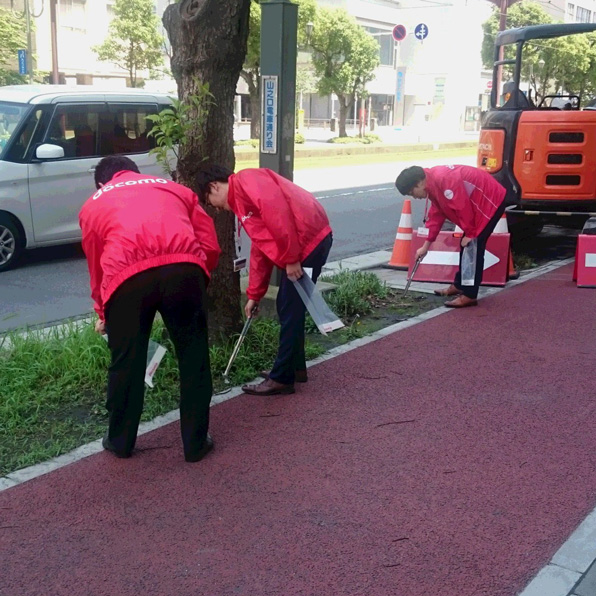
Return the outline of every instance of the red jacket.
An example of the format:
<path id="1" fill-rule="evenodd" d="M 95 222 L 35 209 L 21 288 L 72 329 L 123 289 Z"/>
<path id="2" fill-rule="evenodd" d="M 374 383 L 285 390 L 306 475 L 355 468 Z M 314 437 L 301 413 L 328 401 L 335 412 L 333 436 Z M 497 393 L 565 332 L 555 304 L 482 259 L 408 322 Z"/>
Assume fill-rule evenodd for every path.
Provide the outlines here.
<path id="1" fill-rule="evenodd" d="M 122 170 L 85 202 L 79 214 L 79 222 L 82 232 L 82 246 L 87 258 L 90 275 L 91 291 L 95 309 L 101 320 L 105 320 L 104 312 L 105 306 L 116 289 L 131 276 L 151 268 L 177 263 L 194 263 L 200 266 L 208 276 L 217 264 L 220 252 L 213 221 L 199 205 L 197 197 L 191 190 L 169 180 Z"/>
<path id="2" fill-rule="evenodd" d="M 273 265 L 285 269 L 286 265 L 303 261 L 326 236 L 331 233 L 328 217 L 318 200 L 310 193 L 270 170 L 262 168 L 243 170 L 229 177 L 228 203 L 251 240 L 249 283 L 247 297 L 258 301 L 266 294 Z"/>
<path id="3" fill-rule="evenodd" d="M 505 198 L 506 189 L 489 174 L 472 166 L 457 165 L 455 166 L 439 166 L 424 170 L 426 175 L 426 186 L 431 204 L 426 225 L 429 230 L 428 242 L 433 242 L 437 237 L 446 218 L 463 229 L 466 237 L 475 238 L 479 235 L 493 216 Z"/>

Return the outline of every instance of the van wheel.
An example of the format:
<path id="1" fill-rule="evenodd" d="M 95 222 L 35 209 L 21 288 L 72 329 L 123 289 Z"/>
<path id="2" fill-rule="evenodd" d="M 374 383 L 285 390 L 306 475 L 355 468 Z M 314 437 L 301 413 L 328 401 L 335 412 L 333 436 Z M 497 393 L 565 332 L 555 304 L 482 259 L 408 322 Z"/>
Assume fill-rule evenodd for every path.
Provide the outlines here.
<path id="1" fill-rule="evenodd" d="M 24 251 L 24 244 L 21 232 L 12 218 L 6 215 L 0 214 L 0 272 L 7 270 L 15 266 Z"/>

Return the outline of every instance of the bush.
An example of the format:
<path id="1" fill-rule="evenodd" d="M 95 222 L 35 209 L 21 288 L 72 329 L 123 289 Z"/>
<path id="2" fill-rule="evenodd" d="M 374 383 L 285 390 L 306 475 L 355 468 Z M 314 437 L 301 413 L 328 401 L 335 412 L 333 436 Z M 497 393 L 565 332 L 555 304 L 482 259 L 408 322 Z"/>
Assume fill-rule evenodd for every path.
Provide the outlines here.
<path id="1" fill-rule="evenodd" d="M 341 318 L 349 318 L 369 313 L 372 309 L 369 298 L 385 298 L 388 294 L 388 287 L 372 272 L 361 272 L 342 271 L 334 276 L 326 276 L 320 279 L 338 286 L 326 296 L 327 302 L 333 311 Z"/>
<path id="2" fill-rule="evenodd" d="M 354 137 L 334 137 L 328 140 L 329 143 L 338 144 L 349 144 L 353 143 L 362 144 L 370 144 L 383 141 L 378 135 L 372 134 L 368 134 L 363 137 L 356 136 Z"/>
<path id="3" fill-rule="evenodd" d="M 296 133 L 295 136 L 295 144 L 304 144 L 305 142 L 305 138 L 302 134 L 298 133 Z"/>

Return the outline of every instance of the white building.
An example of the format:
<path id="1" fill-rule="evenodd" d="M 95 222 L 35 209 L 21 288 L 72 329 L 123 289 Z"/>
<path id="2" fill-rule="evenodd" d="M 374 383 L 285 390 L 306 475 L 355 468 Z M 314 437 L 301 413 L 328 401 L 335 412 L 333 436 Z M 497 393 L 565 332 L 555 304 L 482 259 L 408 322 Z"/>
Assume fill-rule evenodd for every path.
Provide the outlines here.
<path id="1" fill-rule="evenodd" d="M 427 121 L 456 130 L 476 128 L 480 107 L 486 103 L 488 77 L 481 74 L 480 50 L 482 39 L 481 23 L 490 15 L 490 4 L 484 0 L 318 0 L 321 6 L 344 8 L 380 42 L 380 62 L 373 81 L 367 84 L 369 116 L 380 126 L 414 126 Z M 57 14 L 58 34 L 58 63 L 62 82 L 118 87 L 126 86 L 129 73 L 115 65 L 99 61 L 91 48 L 104 40 L 112 17 L 114 0 L 58 0 Z M 35 17 L 34 53 L 37 59 L 35 69 L 49 73 L 52 69 L 49 4 L 48 0 L 28 0 Z M 303 100 L 306 120 L 327 122 L 338 115 L 337 100 L 312 94 Z M 565 11 L 584 18 L 586 13 L 576 11 L 581 6 L 596 16 L 596 0 L 576 0 L 577 4 L 568 4 L 563 0 L 551 0 L 551 4 L 560 3 Z M 176 83 L 168 76 L 158 81 L 150 81 L 145 73 L 146 89 L 176 93 Z M 248 116 L 247 88 L 241 78 L 237 88 L 244 101 L 236 101 L 238 115 Z M 401 23 L 407 30 L 407 37 L 397 44 L 392 37 L 393 28 Z M 22 9 L 24 0 L 0 0 L 0 6 Z M 156 14 L 161 17 L 165 8 L 174 0 L 155 0 Z M 417 25 L 424 25 L 428 34 L 424 39 L 417 38 L 415 33 Z M 166 55 L 164 67 L 169 67 L 169 60 Z"/>
<path id="2" fill-rule="evenodd" d="M 61 83 L 93 85 L 101 86 L 105 88 L 118 88 L 127 86 L 128 72 L 116 65 L 99 61 L 91 48 L 102 43 L 107 35 L 109 24 L 113 16 L 113 8 L 114 0 L 57 0 L 57 11 L 58 68 Z M 28 0 L 34 26 L 33 44 L 34 70 L 50 73 L 52 69 L 51 28 L 49 0 Z M 160 84 L 147 80 L 149 73 L 143 73 L 147 88 L 166 91 L 175 90 L 175 85 L 170 80 Z M 0 7 L 11 8 L 22 14 L 25 0 L 0 0 Z M 156 0 L 156 13 L 160 16 L 170 0 Z M 169 67 L 167 57 L 164 66 Z"/>
<path id="3" fill-rule="evenodd" d="M 379 41 L 381 63 L 376 71 L 374 80 L 368 84 L 370 114 L 380 126 L 415 126 L 429 121 L 448 129 L 459 130 L 476 130 L 481 109 L 486 107 L 489 93 L 488 84 L 490 76 L 482 71 L 481 56 L 482 32 L 481 25 L 490 15 L 490 4 L 482 0 L 439 0 L 432 2 L 420 0 L 319 0 L 320 5 L 344 8 Z M 337 104 L 331 99 L 312 96 L 305 103 L 306 118 L 314 121 L 338 116 Z M 392 32 L 395 25 L 404 25 L 407 33 L 406 39 L 398 43 L 393 40 Z M 418 25 L 426 34 L 423 40 L 415 35 Z"/>

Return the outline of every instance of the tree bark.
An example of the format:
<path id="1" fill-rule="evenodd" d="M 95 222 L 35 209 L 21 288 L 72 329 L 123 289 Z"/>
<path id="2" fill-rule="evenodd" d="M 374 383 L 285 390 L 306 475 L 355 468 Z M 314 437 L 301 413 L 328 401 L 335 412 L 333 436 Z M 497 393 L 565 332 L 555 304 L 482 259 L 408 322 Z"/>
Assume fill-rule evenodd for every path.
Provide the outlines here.
<path id="1" fill-rule="evenodd" d="M 233 170 L 235 165 L 233 130 L 234 124 L 234 101 L 237 83 L 246 53 L 250 0 L 196 0 L 187 4 L 191 13 L 185 15 L 188 20 L 183 19 L 180 13 L 181 4 L 173 4 L 167 7 L 163 16 L 163 24 L 168 34 L 172 49 L 171 68 L 178 87 L 178 95 L 181 100 L 195 94 L 199 84 L 209 83 L 213 98 L 208 117 L 200 121 L 202 137 L 190 139 L 179 159 L 176 172 L 178 182 L 194 190 L 194 179 L 199 165 L 206 162 L 223 165 Z M 235 242 L 235 216 L 230 212 L 218 212 L 208 207 L 209 214 L 213 217 L 222 253 L 218 267 L 213 273 L 209 288 L 210 335 L 229 335 L 238 331 L 242 323 L 240 304 L 240 277 L 233 270 L 233 259 L 236 255 Z"/>
<path id="2" fill-rule="evenodd" d="M 241 75 L 247 84 L 249 92 L 249 96 L 251 109 L 250 136 L 251 139 L 260 139 L 260 115 L 261 107 L 260 84 L 260 78 L 259 74 L 252 71 L 242 71 Z"/>
<path id="3" fill-rule="evenodd" d="M 338 95 L 340 109 L 339 120 L 339 137 L 347 137 L 346 127 L 346 123 L 349 107 L 351 103 L 346 96 L 341 95 L 341 96 Z"/>

